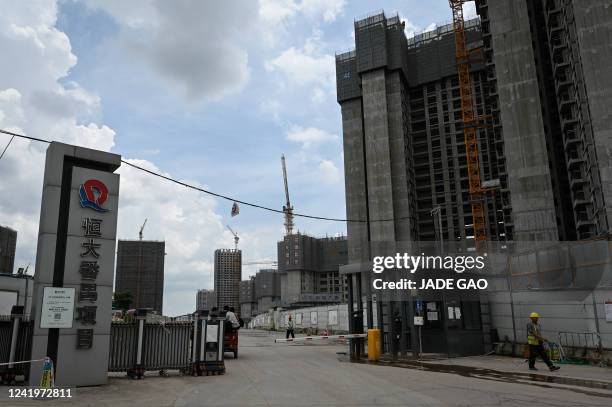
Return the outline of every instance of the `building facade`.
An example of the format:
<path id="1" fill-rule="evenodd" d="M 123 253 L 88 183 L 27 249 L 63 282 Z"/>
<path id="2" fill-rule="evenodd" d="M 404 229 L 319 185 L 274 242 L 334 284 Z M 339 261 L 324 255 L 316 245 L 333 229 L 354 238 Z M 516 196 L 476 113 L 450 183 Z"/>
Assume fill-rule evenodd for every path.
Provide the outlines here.
<path id="1" fill-rule="evenodd" d="M 7 274 L 12 274 L 14 270 L 15 255 L 16 251 L 17 233 L 16 231 L 8 227 L 0 226 L 0 273 Z"/>
<path id="2" fill-rule="evenodd" d="M 240 307 L 240 314 L 243 319 L 249 318 L 257 313 L 257 300 L 255 294 L 255 276 L 251 276 L 248 280 L 240 281 L 240 293 L 239 297 Z"/>
<path id="3" fill-rule="evenodd" d="M 516 240 L 581 240 L 609 235 L 612 217 L 612 119 L 607 108 L 612 100 L 612 76 L 607 68 L 612 61 L 612 52 L 609 45 L 612 11 L 606 1 L 550 0 L 525 1 L 477 0 L 477 10 L 482 20 L 482 35 L 487 69 L 488 105 L 495 106 L 502 126 Z"/>
<path id="4" fill-rule="evenodd" d="M 347 242 L 346 237 L 336 237 L 316 238 L 303 234 L 298 233 L 285 236 L 283 240 L 277 243 L 278 264 L 280 276 L 281 302 L 283 306 L 312 305 L 328 303 L 338 303 L 346 301 L 346 277 L 339 275 L 339 266 L 348 263 Z"/>
<path id="5" fill-rule="evenodd" d="M 216 298 L 214 290 L 208 289 L 201 289 L 197 291 L 196 300 L 196 310 L 211 310 L 216 304 Z"/>
<path id="6" fill-rule="evenodd" d="M 508 247 L 507 242 L 610 239 L 612 120 L 605 107 L 612 103 L 612 76 L 607 68 L 611 60 L 612 9 L 604 1 L 540 0 L 478 0 L 476 9 L 481 17 L 465 22 L 466 43 L 475 58 L 470 67 L 475 114 L 486 118 L 485 125 L 478 129 L 481 180 L 498 186 L 493 194 L 488 194 L 483 204 L 488 240 L 501 242 L 497 247 Z M 376 322 L 384 332 L 391 331 L 390 315 L 400 311 L 404 329 L 413 325 L 409 316 L 414 315 L 416 297 L 398 303 L 375 300 L 371 290 L 371 258 L 382 254 L 379 248 L 394 252 L 407 252 L 428 241 L 444 241 L 461 250 L 474 250 L 474 240 L 453 25 L 449 25 L 406 39 L 403 24 L 397 16 L 387 18 L 383 12 L 355 21 L 355 50 L 336 55 L 337 97 L 342 113 L 347 218 L 360 221 L 348 223 L 348 264 L 340 269 L 349 277 L 349 312 L 365 309 L 368 328 Z M 486 306 L 473 299 L 460 299 L 463 331 L 455 331 L 474 343 L 483 342 L 468 331 L 481 328 L 486 342 L 488 326 Z M 426 344 L 434 351 L 478 353 L 478 347 L 449 348 L 455 342 L 425 329 Z M 434 299 L 438 308 L 446 309 L 445 299 Z M 402 350 L 411 342 L 402 335 Z M 445 329 L 452 326 L 445 320 Z"/>
<path id="7" fill-rule="evenodd" d="M 216 294 L 217 305 L 221 308 L 225 306 L 234 307 L 237 313 L 241 312 L 239 299 L 240 295 L 240 285 L 242 270 L 242 251 L 233 249 L 216 249 L 214 256 L 214 290 Z"/>
<path id="8" fill-rule="evenodd" d="M 117 248 L 117 258 L 115 282 L 115 292 L 130 292 L 132 296 L 132 308 L 150 308 L 163 315 L 164 268 L 165 252 L 165 242 L 155 241 L 143 241 L 119 240 Z"/>

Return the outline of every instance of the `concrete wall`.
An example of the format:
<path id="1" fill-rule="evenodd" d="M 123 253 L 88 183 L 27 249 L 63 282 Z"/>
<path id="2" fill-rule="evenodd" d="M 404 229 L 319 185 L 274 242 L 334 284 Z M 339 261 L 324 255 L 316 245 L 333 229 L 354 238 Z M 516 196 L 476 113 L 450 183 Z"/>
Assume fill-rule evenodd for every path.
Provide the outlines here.
<path id="1" fill-rule="evenodd" d="M 612 6 L 608 0 L 592 0 L 586 1 L 574 0 L 573 4 L 576 28 L 580 50 L 580 55 L 588 98 L 595 141 L 595 145 L 605 202 L 609 232 L 612 225 L 612 111 L 609 106 L 612 101 L 612 75 L 609 70 L 612 65 Z"/>
<path id="2" fill-rule="evenodd" d="M 326 330 L 330 332 L 348 332 L 348 313 L 346 304 L 303 308 L 290 310 L 281 310 L 271 311 L 257 315 L 249 324 L 249 328 L 264 329 L 272 329 L 282 331 L 286 330 L 286 322 L 289 315 L 293 318 L 296 331 L 302 331 L 311 330 L 321 331 Z M 329 322 L 330 311 L 337 313 L 337 324 L 333 324 Z M 316 313 L 316 323 L 312 317 L 314 313 Z"/>
<path id="3" fill-rule="evenodd" d="M 538 86 L 529 20 L 525 1 L 503 0 L 490 0 L 489 5 L 493 48 L 495 52 L 495 66 L 498 82 L 501 117 L 504 131 L 505 153 L 513 214 L 514 240 L 544 240 L 553 241 L 558 239 L 553 192 L 551 182 Z"/>
<path id="4" fill-rule="evenodd" d="M 348 219 L 368 219 L 366 171 L 365 164 L 365 151 L 363 141 L 362 99 L 353 99 L 341 103 L 343 134 L 344 165 L 345 181 L 346 210 Z M 349 264 L 369 260 L 367 223 L 347 222 L 348 252 Z"/>

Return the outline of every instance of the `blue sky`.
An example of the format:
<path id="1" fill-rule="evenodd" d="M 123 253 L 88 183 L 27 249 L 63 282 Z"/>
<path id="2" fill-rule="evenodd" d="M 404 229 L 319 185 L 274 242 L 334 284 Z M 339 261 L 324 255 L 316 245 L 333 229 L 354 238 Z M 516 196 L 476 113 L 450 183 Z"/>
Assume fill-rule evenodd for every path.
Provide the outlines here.
<path id="1" fill-rule="evenodd" d="M 121 153 L 123 157 L 167 174 L 243 200 L 281 209 L 284 199 L 280 159 L 283 152 L 287 157 L 291 198 L 297 212 L 341 218 L 345 215 L 340 106 L 335 102 L 334 54 L 353 48 L 353 20 L 383 8 L 388 15 L 398 13 L 405 22 L 408 34 L 451 19 L 447 0 L 378 2 L 333 0 L 187 1 L 144 0 L 128 2 L 117 0 L 38 0 L 25 3 L 0 0 L 3 11 L 0 46 L 16 55 L 17 63 L 0 68 L 0 125 L 40 137 L 57 139 Z M 229 216 L 231 203 L 196 194 L 122 167 L 119 238 L 136 238 L 139 225 L 148 217 L 145 238 L 167 241 L 165 311 L 171 315 L 193 311 L 196 289 L 212 287 L 212 257 L 214 248 L 232 246 L 232 237 L 223 225 L 230 224 L 240 235 L 245 260 L 275 259 L 277 240 L 283 235 L 282 216 L 244 207 L 236 219 Z M 0 174 L 29 167 L 3 179 L 0 188 L 0 223 L 19 229 L 18 266 L 34 260 L 44 149 L 19 140 L 0 163 Z M 298 229 L 314 235 L 345 233 L 345 224 L 296 219 Z M 36 204 L 15 205 L 15 198 Z M 243 278 L 257 270 L 245 267 Z"/>

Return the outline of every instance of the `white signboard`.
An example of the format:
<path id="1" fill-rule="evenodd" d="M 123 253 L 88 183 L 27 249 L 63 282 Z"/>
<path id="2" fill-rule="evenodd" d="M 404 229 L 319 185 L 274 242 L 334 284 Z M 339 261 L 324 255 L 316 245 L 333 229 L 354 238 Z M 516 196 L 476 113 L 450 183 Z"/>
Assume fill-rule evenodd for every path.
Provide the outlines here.
<path id="1" fill-rule="evenodd" d="M 40 329 L 51 328 L 72 328 L 73 324 L 75 293 L 76 288 L 52 287 L 44 287 L 40 323 Z"/>
<path id="2" fill-rule="evenodd" d="M 317 313 L 318 312 L 314 311 L 310 313 L 311 315 L 310 314 L 311 325 L 316 325 L 317 323 Z"/>
<path id="3" fill-rule="evenodd" d="M 337 325 L 338 323 L 338 311 L 336 310 L 330 310 L 328 314 L 328 325 Z"/>
<path id="4" fill-rule="evenodd" d="M 421 316 L 414 316 L 414 325 L 417 326 L 423 326 L 424 324 L 424 318 Z"/>

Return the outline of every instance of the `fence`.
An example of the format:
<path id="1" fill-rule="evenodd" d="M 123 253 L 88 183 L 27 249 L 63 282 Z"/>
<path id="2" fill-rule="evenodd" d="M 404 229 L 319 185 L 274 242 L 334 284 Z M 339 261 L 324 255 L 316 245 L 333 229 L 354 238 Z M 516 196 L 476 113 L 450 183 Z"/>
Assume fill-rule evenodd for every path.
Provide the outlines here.
<path id="1" fill-rule="evenodd" d="M 146 323 L 143 318 L 133 322 L 112 322 L 111 328 L 108 370 L 112 372 L 126 371 L 130 377 L 142 378 L 145 371 L 152 371 L 159 370 L 162 375 L 167 370 L 177 369 L 185 372 L 191 369 L 191 343 L 193 335 L 193 322 L 185 321 L 179 321 L 152 323 Z"/>
<path id="2" fill-rule="evenodd" d="M 31 352 L 31 342 L 33 323 L 28 319 L 24 319 L 19 311 L 10 316 L 0 316 L 0 376 L 3 382 L 12 382 L 16 376 L 21 375 L 27 377 L 29 373 L 29 363 L 25 363 L 11 364 L 14 362 L 29 360 Z"/>

